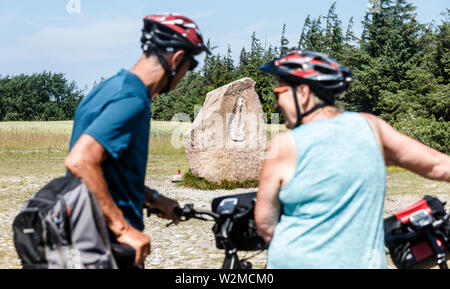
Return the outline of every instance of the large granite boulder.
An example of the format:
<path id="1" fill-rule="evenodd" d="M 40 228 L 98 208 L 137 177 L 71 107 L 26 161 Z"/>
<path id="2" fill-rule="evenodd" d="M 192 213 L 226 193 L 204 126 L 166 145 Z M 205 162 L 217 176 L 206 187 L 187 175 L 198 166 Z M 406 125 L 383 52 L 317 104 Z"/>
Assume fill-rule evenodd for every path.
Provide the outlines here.
<path id="1" fill-rule="evenodd" d="M 183 140 L 189 166 L 193 175 L 215 182 L 219 182 L 224 180 L 235 181 L 258 180 L 264 158 L 267 134 L 262 107 L 255 89 L 255 82 L 250 78 L 242 78 L 208 93 L 203 106 L 190 129 L 186 133 Z"/>

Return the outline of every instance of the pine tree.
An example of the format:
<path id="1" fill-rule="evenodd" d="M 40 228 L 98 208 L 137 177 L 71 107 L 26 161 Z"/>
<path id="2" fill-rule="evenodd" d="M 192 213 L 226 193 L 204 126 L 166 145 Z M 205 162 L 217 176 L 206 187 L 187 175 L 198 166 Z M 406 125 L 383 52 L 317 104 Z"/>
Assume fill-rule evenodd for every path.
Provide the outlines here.
<path id="1" fill-rule="evenodd" d="M 202 71 L 202 72 L 204 76 L 209 69 L 210 64 L 211 66 L 211 60 L 212 56 L 208 54 L 206 54 L 204 61 L 204 66 L 203 64 Z M 210 48 L 209 49 L 213 52 L 216 48 L 217 50 L 217 46 L 212 46 L 210 38 L 209 40 L 208 38 L 206 46 Z"/>
<path id="2" fill-rule="evenodd" d="M 369 34 L 370 18 L 370 14 L 367 12 L 366 11 L 364 18 L 361 22 L 363 28 L 360 39 L 359 44 L 360 47 L 365 48 L 366 48 L 369 40 Z"/>
<path id="3" fill-rule="evenodd" d="M 339 54 L 342 50 L 344 39 L 342 31 L 342 26 L 341 28 L 342 23 L 336 13 L 336 2 L 334 2 L 330 8 L 326 17 L 326 23 L 324 39 L 325 39 L 325 48 L 324 52 L 326 52 L 330 54 L 335 55 Z"/>
<path id="4" fill-rule="evenodd" d="M 283 24 L 282 32 L 281 36 L 280 45 L 280 56 L 284 55 L 285 54 L 290 50 L 288 46 L 289 44 L 289 40 L 285 37 L 286 33 L 286 24 Z"/>
<path id="5" fill-rule="evenodd" d="M 449 85 L 450 79 L 450 20 L 449 22 L 450 14 L 450 9 L 446 9 L 442 14 L 444 18 L 442 24 L 438 26 L 435 39 L 435 48 L 433 52 L 433 61 L 435 64 L 435 75 L 438 79 L 438 82 L 442 84 Z"/>
<path id="6" fill-rule="evenodd" d="M 234 62 L 232 56 L 232 51 L 230 45 L 228 45 L 227 53 L 223 60 L 227 73 L 233 73 L 234 69 Z"/>
<path id="7" fill-rule="evenodd" d="M 403 63 L 407 61 L 419 51 L 417 39 L 422 29 L 424 29 L 423 25 L 420 25 L 416 19 L 416 7 L 411 4 L 406 2 L 406 0 L 396 0 L 396 3 L 391 8 L 389 12 L 391 13 L 392 25 L 389 30 L 388 36 L 389 36 L 385 44 L 385 49 L 383 54 L 393 57 L 397 57 L 399 61 Z"/>
<path id="8" fill-rule="evenodd" d="M 344 43 L 346 46 L 350 46 L 355 44 L 356 42 L 357 44 L 358 39 L 355 35 L 353 31 L 353 26 L 354 24 L 353 17 L 351 17 L 348 24 L 346 32 L 344 38 Z"/>
<path id="9" fill-rule="evenodd" d="M 264 50 L 261 44 L 261 40 L 256 37 L 256 33 L 254 32 L 253 32 L 251 37 L 251 41 L 250 60 L 253 61 L 257 61 L 261 62 Z"/>
<path id="10" fill-rule="evenodd" d="M 320 52 L 325 50 L 325 41 L 323 33 L 323 28 L 320 26 L 322 25 L 321 20 L 321 16 L 320 16 L 312 21 L 309 29 L 306 33 L 305 41 L 304 45 L 305 49 L 309 50 L 318 51 Z"/>
<path id="11" fill-rule="evenodd" d="M 277 55 L 279 55 L 278 51 L 275 49 L 270 45 L 268 48 L 268 49 L 265 50 L 263 59 L 263 63 L 266 63 L 273 60 Z"/>
<path id="12" fill-rule="evenodd" d="M 393 18 L 391 5 L 394 0 L 377 0 L 381 2 L 380 4 L 380 11 L 376 13 L 371 13 L 367 12 L 362 23 L 363 25 L 363 33 L 361 39 L 361 47 L 367 51 L 371 57 L 377 57 L 383 54 L 384 50 L 384 46 L 389 39 L 389 34 L 391 27 L 393 24 Z"/>
<path id="13" fill-rule="evenodd" d="M 311 29 L 311 22 L 310 15 L 308 14 L 304 22 L 302 30 L 298 43 L 298 50 L 305 49 L 306 40 L 307 32 L 308 31 Z"/>

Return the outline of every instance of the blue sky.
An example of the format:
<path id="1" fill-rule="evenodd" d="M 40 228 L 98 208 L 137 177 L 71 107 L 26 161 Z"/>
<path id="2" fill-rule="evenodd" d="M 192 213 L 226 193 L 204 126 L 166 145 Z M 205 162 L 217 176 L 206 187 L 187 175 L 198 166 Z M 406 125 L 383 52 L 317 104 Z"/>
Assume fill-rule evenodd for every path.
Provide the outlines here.
<path id="1" fill-rule="evenodd" d="M 258 38 L 270 44 L 279 45 L 282 24 L 287 24 L 287 37 L 293 45 L 297 43 L 305 18 L 309 14 L 313 17 L 326 14 L 334 0 L 297 1 L 237 0 L 218 1 L 210 0 L 167 0 L 163 1 L 121 0 L 0 0 L 0 75 L 28 74 L 45 71 L 63 72 L 70 81 L 76 81 L 80 88 L 91 88 L 93 83 L 102 77 L 110 77 L 122 68 L 128 69 L 135 63 L 141 53 L 139 40 L 143 16 L 161 12 L 176 12 L 190 17 L 200 26 L 205 38 L 210 38 L 213 45 L 218 46 L 216 51 L 225 53 L 229 44 L 236 59 L 241 49 L 249 46 L 251 33 L 255 31 Z M 369 0 L 337 0 L 337 13 L 342 21 L 345 30 L 350 17 L 354 17 L 354 31 L 358 36 L 361 31 L 360 22 L 364 16 Z M 411 0 L 417 6 L 418 18 L 423 23 L 428 23 L 434 20 L 439 23 L 441 18 L 440 13 L 446 8 L 450 8 L 448 0 Z M 67 8 L 68 1 L 80 1 L 80 13 L 68 13 Z"/>

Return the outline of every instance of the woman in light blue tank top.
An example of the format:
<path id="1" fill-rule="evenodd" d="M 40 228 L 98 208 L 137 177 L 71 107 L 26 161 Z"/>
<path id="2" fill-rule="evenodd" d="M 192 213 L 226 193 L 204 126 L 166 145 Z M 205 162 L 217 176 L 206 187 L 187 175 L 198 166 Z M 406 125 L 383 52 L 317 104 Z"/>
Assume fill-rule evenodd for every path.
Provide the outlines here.
<path id="1" fill-rule="evenodd" d="M 383 208 L 386 184 L 386 174 L 385 163 L 407 168 L 425 177 L 437 180 L 450 181 L 450 157 L 401 134 L 381 119 L 373 115 L 339 111 L 333 103 L 347 89 L 352 79 L 352 73 L 329 55 L 305 50 L 292 52 L 261 67 L 262 71 L 275 75 L 279 83 L 274 92 L 277 97 L 277 106 L 284 112 L 287 127 L 293 130 L 276 136 L 269 147 L 260 177 L 255 213 L 255 220 L 259 234 L 269 243 L 268 256 L 268 268 L 386 268 L 386 257 L 384 247 Z"/>
<path id="2" fill-rule="evenodd" d="M 301 126 L 289 132 L 294 139 L 297 149 L 297 160 L 294 176 L 291 181 L 280 190 L 279 198 L 283 206 L 282 215 L 273 235 L 268 254 L 268 268 L 382 268 L 386 266 L 384 249 L 383 204 L 385 189 L 385 164 L 370 126 L 362 116 L 356 113 L 346 112 L 334 117 L 315 121 Z"/>

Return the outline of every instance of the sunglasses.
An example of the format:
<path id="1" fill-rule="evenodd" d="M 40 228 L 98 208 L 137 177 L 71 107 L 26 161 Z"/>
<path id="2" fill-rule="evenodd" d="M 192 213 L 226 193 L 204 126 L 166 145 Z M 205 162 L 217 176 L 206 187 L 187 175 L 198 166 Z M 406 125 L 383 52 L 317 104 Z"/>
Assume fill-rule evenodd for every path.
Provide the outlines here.
<path id="1" fill-rule="evenodd" d="M 289 90 L 290 88 L 290 86 L 282 86 L 275 88 L 273 92 L 274 92 L 277 102 L 278 100 L 280 92 L 281 93 L 283 93 Z"/>
<path id="2" fill-rule="evenodd" d="M 197 67 L 199 63 L 198 62 L 192 55 L 190 58 L 191 60 L 189 70 L 192 71 Z"/>

